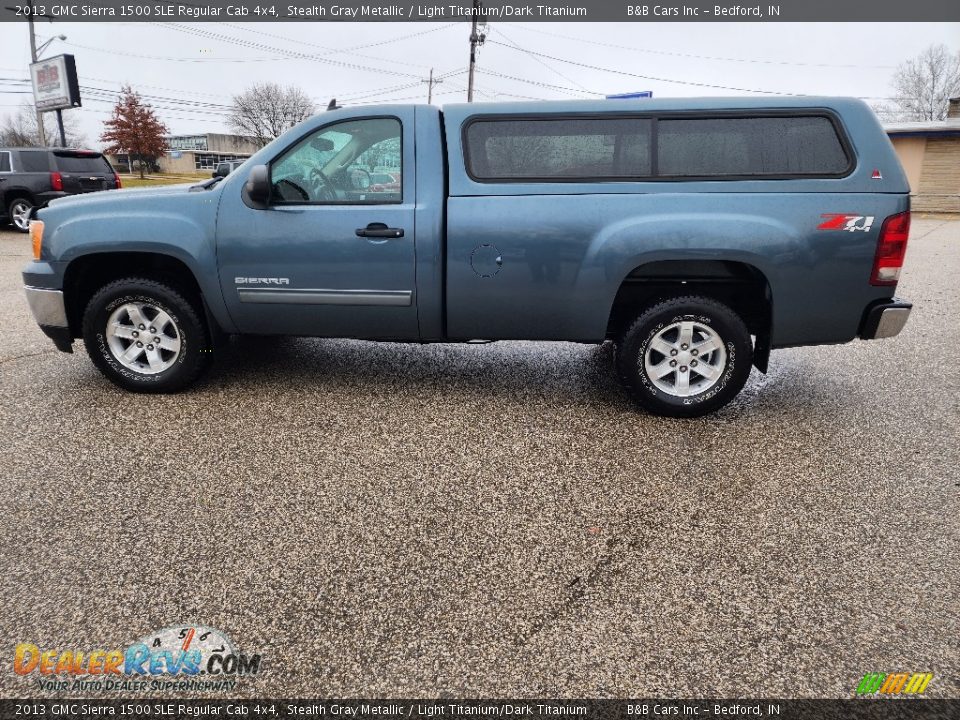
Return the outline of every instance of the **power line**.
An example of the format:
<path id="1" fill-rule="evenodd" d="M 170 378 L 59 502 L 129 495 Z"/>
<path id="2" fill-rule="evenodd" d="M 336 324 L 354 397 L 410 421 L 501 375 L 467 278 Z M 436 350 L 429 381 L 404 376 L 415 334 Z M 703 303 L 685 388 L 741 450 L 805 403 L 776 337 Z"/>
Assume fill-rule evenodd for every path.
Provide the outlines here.
<path id="1" fill-rule="evenodd" d="M 148 100 L 154 100 L 162 102 L 170 102 L 187 106 L 201 107 L 213 110 L 228 111 L 232 110 L 232 105 L 228 105 L 217 103 L 210 103 L 193 100 L 184 100 L 173 97 L 138 92 L 137 94 L 142 98 Z M 92 91 L 113 96 L 121 95 L 122 91 L 92 86 L 81 85 L 80 88 L 86 91 Z"/>
<path id="2" fill-rule="evenodd" d="M 415 87 L 419 86 L 419 82 L 412 82 L 403 84 L 363 90 L 350 93 L 338 94 L 342 99 L 361 99 L 376 96 L 377 94 Z M 212 93 L 183 91 L 174 88 L 137 83 L 135 88 L 149 88 L 205 97 L 215 97 L 232 99 L 233 95 L 225 95 Z M 88 76 L 84 76 L 85 79 L 114 84 L 122 87 L 130 83 L 123 81 Z M 465 73 L 467 70 L 451 70 L 436 77 L 440 79 Z M 12 79 L 18 82 L 30 84 L 30 79 Z M 2 70 L 18 73 L 19 69 L 7 68 L 0 68 Z M 145 95 L 141 93 L 142 97 L 158 97 Z M 221 105 L 221 107 L 233 107 L 231 106 Z M 318 99 L 318 105 L 322 104 Z"/>
<path id="3" fill-rule="evenodd" d="M 430 67 L 423 64 L 407 62 L 393 58 L 385 58 L 357 53 L 355 51 L 361 49 L 376 47 L 403 41 L 449 28 L 459 24 L 454 22 L 438 27 L 419 31 L 379 41 L 346 48 L 334 48 L 310 42 L 284 36 L 230 23 L 221 23 L 221 25 L 237 30 L 282 40 L 288 43 L 293 43 L 309 47 L 315 47 L 326 51 L 323 55 L 349 53 L 372 60 L 421 68 Z"/>
<path id="4" fill-rule="evenodd" d="M 558 70 L 552 67 L 539 58 L 536 54 L 519 45 L 514 41 L 498 26 L 495 31 L 503 37 L 516 49 L 521 50 L 529 55 L 536 61 L 544 67 L 568 82 L 573 84 L 580 88 L 583 92 L 592 93 L 580 83 L 565 75 Z"/>
<path id="5" fill-rule="evenodd" d="M 203 58 L 141 54 L 86 45 L 72 41 L 65 42 L 70 46 L 90 51 L 133 58 L 171 62 L 180 62 L 204 64 L 211 63 L 252 63 L 297 60 L 311 61 L 316 60 L 323 61 L 323 56 L 351 52 L 361 48 L 379 46 L 401 41 L 429 33 L 436 32 L 458 24 L 452 23 L 435 28 L 350 48 L 330 49 L 320 45 L 248 28 L 240 28 L 227 22 L 222 25 L 307 46 L 317 47 L 328 51 L 318 54 L 301 53 L 268 46 L 225 35 L 200 35 L 209 39 L 215 39 L 241 46 L 281 53 L 279 56 L 255 57 L 250 58 L 232 57 Z M 423 64 L 411 63 L 400 60 L 353 53 L 358 56 L 392 64 L 421 68 L 430 67 Z M 172 24 L 157 24 L 167 29 L 199 35 L 192 29 L 183 28 Z M 372 67 L 356 66 L 357 68 L 390 74 L 403 74 Z M 415 75 L 405 74 L 411 78 Z"/>
<path id="6" fill-rule="evenodd" d="M 578 93 L 576 89 L 528 79 L 499 72 L 494 70 L 484 69 L 478 69 L 477 72 L 483 74 L 532 85 L 539 87 L 557 91 L 564 91 L 570 93 Z M 595 94 L 601 95 L 599 92 Z"/>
<path id="7" fill-rule="evenodd" d="M 160 23 L 161 26 L 207 39 L 220 41 L 251 49 L 273 52 L 295 59 L 311 60 L 317 62 L 343 68 L 380 74 L 419 79 L 419 75 L 379 67 L 375 67 L 331 59 L 318 54 L 308 54 L 276 47 L 206 30 L 169 23 Z"/>
<path id="8" fill-rule="evenodd" d="M 521 99 L 543 101 L 549 99 L 547 98 L 511 93 L 496 89 L 481 90 L 475 87 L 475 92 L 485 97 L 495 100 L 499 96 L 504 96 Z M 462 85 L 450 84 L 455 90 L 464 91 L 466 88 Z"/>
<path id="9" fill-rule="evenodd" d="M 306 46 L 319 48 L 328 52 L 325 54 L 352 53 L 357 50 L 381 46 L 403 41 L 424 35 L 436 32 L 456 26 L 460 22 L 452 22 L 438 27 L 422 30 L 383 40 L 344 48 L 332 48 L 315 43 L 296 39 L 230 23 L 220 23 L 224 26 L 273 38 Z M 392 59 L 382 58 L 375 58 L 382 61 L 397 62 Z M 417 67 L 428 67 L 422 64 Z"/>
<path id="10" fill-rule="evenodd" d="M 181 112 L 228 117 L 232 109 L 232 105 L 181 98 L 158 94 L 138 92 L 141 98 L 157 110 Z M 123 82 L 101 79 L 100 81 L 121 85 L 121 90 L 84 84 L 80 86 L 87 101 L 114 104 L 122 91 Z M 420 82 L 416 82 L 362 91 L 348 97 L 351 104 L 374 104 L 357 102 L 368 98 L 373 98 L 391 92 L 418 87 Z M 31 80 L 23 78 L 0 78 L 0 83 L 12 84 L 16 87 L 27 87 Z M 451 70 L 434 76 L 434 84 L 444 81 L 443 79 L 463 74 L 466 70 Z M 2 91 L 12 94 L 31 94 L 30 90 L 23 89 Z M 374 102 L 385 102 L 383 98 Z"/>
<path id="11" fill-rule="evenodd" d="M 168 62 L 211 63 L 244 63 L 282 61 L 293 59 L 289 57 L 238 58 L 193 58 L 166 56 L 147 55 L 85 45 L 71 41 L 65 41 L 66 45 L 90 51 L 98 52 L 116 56 L 130 57 L 139 59 L 156 60 Z"/>
<path id="12" fill-rule="evenodd" d="M 207 117 L 199 117 L 195 114 L 218 116 L 220 118 L 224 117 L 219 113 L 199 110 L 193 110 L 186 108 L 169 107 L 156 105 L 151 105 L 152 109 L 164 111 L 163 117 L 194 122 L 216 122 L 223 125 L 222 119 L 215 119 Z M 83 102 L 111 106 L 116 106 L 116 100 L 88 94 Z M 84 105 L 83 112 L 110 116 L 113 112 L 97 110 Z M 5 91 L 1 94 L 17 94 L 32 95 L 31 91 Z M 14 104 L 9 107 L 24 107 L 28 110 L 32 110 L 32 103 L 18 105 Z M 187 116 L 173 113 L 188 113 Z"/>
<path id="13" fill-rule="evenodd" d="M 381 93 L 386 93 L 418 87 L 421 83 L 426 81 L 420 80 L 419 81 L 398 85 L 381 88 L 371 89 L 339 95 L 338 98 L 346 100 L 359 100 L 374 97 Z M 441 82 L 444 78 L 452 77 L 466 73 L 468 71 L 462 70 L 452 70 L 435 76 L 434 83 Z"/>
<path id="14" fill-rule="evenodd" d="M 138 93 L 142 99 L 147 100 L 153 109 L 168 110 L 226 117 L 230 114 L 231 106 L 212 103 L 207 103 L 191 100 L 183 100 L 166 96 Z M 85 102 L 98 102 L 115 105 L 120 91 L 88 85 L 79 85 Z M 23 87 L 29 84 L 30 80 L 0 78 L 0 82 L 12 84 L 16 87 Z M 3 90 L 2 94 L 32 94 L 32 90 Z"/>
<path id="15" fill-rule="evenodd" d="M 353 105 L 359 105 L 357 106 L 368 105 L 387 104 L 405 101 L 422 99 L 422 94 L 401 97 L 387 98 L 367 102 L 353 103 Z M 449 91 L 437 92 L 433 95 L 448 95 L 457 93 L 457 90 L 451 90 Z"/>
<path id="16" fill-rule="evenodd" d="M 626 50 L 641 53 L 717 61 L 789 66 L 858 69 L 880 69 L 893 70 L 895 66 L 879 65 L 809 63 L 794 61 L 784 61 L 713 56 L 657 50 L 621 45 L 561 34 L 538 29 L 523 25 L 517 25 L 518 29 L 558 38 L 599 46 Z"/>
<path id="17" fill-rule="evenodd" d="M 527 53 L 555 61 L 583 68 L 642 79 L 681 85 L 755 93 L 782 96 L 796 96 L 802 94 L 759 89 L 755 89 L 696 82 L 639 74 L 617 69 L 591 65 L 532 51 L 525 50 Z M 491 40 L 492 44 L 516 50 L 516 48 L 506 44 Z"/>

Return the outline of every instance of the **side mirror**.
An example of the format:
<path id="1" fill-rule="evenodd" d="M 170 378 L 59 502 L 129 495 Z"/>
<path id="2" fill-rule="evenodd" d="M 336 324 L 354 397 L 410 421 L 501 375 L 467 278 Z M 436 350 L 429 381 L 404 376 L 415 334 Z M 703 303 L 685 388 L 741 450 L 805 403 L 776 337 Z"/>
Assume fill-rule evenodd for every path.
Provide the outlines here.
<path id="1" fill-rule="evenodd" d="M 353 168 L 351 172 L 351 181 L 354 188 L 361 191 L 369 189 L 371 185 L 371 178 L 369 172 L 361 168 Z"/>
<path id="2" fill-rule="evenodd" d="M 271 193 L 269 174 L 269 168 L 265 165 L 257 165 L 252 168 L 248 176 L 244 186 L 244 193 L 254 205 L 264 207 L 268 204 Z"/>

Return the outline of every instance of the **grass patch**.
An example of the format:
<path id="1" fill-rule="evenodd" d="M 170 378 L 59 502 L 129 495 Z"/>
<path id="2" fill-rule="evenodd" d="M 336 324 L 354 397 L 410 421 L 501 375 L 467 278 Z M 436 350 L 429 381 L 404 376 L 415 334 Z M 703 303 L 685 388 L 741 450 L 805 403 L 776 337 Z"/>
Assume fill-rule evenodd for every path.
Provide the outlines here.
<path id="1" fill-rule="evenodd" d="M 120 175 L 122 188 L 136 188 L 191 183 L 196 183 L 205 179 L 209 179 L 209 175 L 151 175 L 143 179 L 136 175 Z"/>

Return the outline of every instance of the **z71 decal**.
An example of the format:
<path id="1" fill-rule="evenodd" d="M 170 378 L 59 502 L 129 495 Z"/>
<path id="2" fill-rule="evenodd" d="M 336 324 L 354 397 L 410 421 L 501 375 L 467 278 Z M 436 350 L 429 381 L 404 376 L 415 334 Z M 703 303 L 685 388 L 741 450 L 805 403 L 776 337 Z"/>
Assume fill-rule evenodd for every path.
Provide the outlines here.
<path id="1" fill-rule="evenodd" d="M 817 230 L 839 230 L 853 232 L 860 231 L 869 232 L 874 221 L 874 216 L 866 216 L 850 214 L 837 214 L 830 213 L 820 215 L 825 220 L 817 226 Z"/>

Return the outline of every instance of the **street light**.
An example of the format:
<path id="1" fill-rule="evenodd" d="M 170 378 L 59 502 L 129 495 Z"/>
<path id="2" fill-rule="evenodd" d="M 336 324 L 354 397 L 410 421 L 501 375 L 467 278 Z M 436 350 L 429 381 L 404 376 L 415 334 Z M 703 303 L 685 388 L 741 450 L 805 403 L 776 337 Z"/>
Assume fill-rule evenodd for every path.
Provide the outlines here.
<path id="1" fill-rule="evenodd" d="M 52 43 L 57 40 L 63 41 L 67 41 L 67 36 L 63 34 L 60 34 L 49 39 L 38 47 L 36 51 L 37 59 L 39 60 L 41 55 L 46 48 Z"/>

